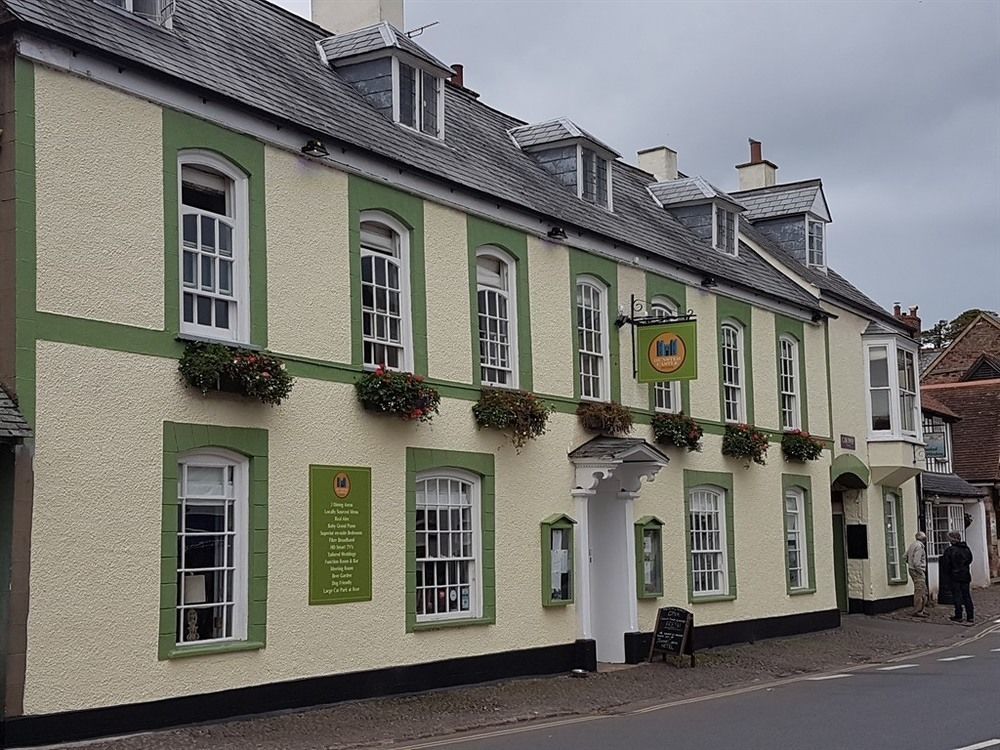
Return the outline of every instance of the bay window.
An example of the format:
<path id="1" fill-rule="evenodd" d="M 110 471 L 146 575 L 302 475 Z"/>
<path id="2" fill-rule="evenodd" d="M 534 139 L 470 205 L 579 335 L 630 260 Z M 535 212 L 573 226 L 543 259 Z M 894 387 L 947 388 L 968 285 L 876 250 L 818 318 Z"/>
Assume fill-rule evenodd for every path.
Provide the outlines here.
<path id="1" fill-rule="evenodd" d="M 902 342 L 894 337 L 865 340 L 867 402 L 869 425 L 869 439 L 920 439 L 920 429 L 918 387 L 918 372 L 916 368 L 916 342 Z"/>

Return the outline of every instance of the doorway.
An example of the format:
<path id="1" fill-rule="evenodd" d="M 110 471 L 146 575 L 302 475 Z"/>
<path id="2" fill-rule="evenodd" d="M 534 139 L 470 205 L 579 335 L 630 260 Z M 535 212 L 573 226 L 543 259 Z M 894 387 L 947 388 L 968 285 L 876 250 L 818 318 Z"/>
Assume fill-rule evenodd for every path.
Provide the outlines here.
<path id="1" fill-rule="evenodd" d="M 598 662 L 625 663 L 625 633 L 636 630 L 635 564 L 628 551 L 634 548 L 634 539 L 631 528 L 632 522 L 631 500 L 619 498 L 607 482 L 600 482 L 596 494 L 588 500 L 591 621 Z"/>
<path id="2" fill-rule="evenodd" d="M 847 613 L 849 608 L 847 576 L 846 527 L 842 492 L 832 491 L 833 558 L 836 598 L 838 608 L 841 613 Z"/>

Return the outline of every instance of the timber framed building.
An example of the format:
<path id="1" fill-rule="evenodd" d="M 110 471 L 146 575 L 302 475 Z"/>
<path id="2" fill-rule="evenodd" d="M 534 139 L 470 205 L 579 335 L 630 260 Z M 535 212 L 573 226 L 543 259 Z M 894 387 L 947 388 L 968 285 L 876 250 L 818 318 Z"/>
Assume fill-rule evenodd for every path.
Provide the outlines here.
<path id="1" fill-rule="evenodd" d="M 698 647 L 837 626 L 843 611 L 881 612 L 910 602 L 903 551 L 918 524 L 915 477 L 923 465 L 916 347 L 905 327 L 831 269 L 838 250 L 826 237 L 831 218 L 819 180 L 782 185 L 756 143 L 734 193 L 677 172 L 676 154 L 664 147 L 643 151 L 638 169 L 568 118 L 529 124 L 488 107 L 447 66 L 402 33 L 401 3 L 382 3 L 390 18 L 303 20 L 260 0 L 6 0 L 0 4 L 0 128 L 0 381 L 25 417 L 14 442 L 0 436 L 3 559 L 13 579 L 3 609 L 3 712 L 8 743 L 44 743 L 521 674 L 552 672 L 644 658 L 657 607 L 674 603 L 694 610 Z M 296 380 L 290 396 L 276 407 L 184 386 L 177 373 L 186 346 L 205 339 L 276 355 Z M 695 317 L 698 378 L 653 385 L 635 381 L 631 357 L 635 327 L 615 323 L 636 298 L 657 314 Z M 309 582 L 330 561 L 310 555 L 312 483 L 329 481 L 337 496 L 369 488 L 350 548 L 361 573 L 341 598 Z M 417 374 L 442 394 L 439 414 L 430 425 L 372 414 L 359 405 L 354 382 L 380 364 Z M 485 386 L 532 391 L 554 408 L 546 433 L 517 452 L 495 431 L 478 429 L 471 410 Z M 705 432 L 699 453 L 654 444 L 650 423 L 657 412 L 683 412 L 698 420 Z M 613 401 L 630 408 L 637 426 L 629 437 L 596 436 L 580 427 L 579 403 Z M 727 424 L 753 423 L 771 442 L 766 465 L 748 465 L 720 452 Z M 789 430 L 808 430 L 825 442 L 818 461 L 783 461 L 780 440 Z"/>

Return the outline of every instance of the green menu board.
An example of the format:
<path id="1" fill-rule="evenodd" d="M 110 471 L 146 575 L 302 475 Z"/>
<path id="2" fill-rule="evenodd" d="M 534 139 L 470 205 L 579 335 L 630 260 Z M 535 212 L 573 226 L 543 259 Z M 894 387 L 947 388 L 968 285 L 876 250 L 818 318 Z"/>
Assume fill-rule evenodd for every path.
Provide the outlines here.
<path id="1" fill-rule="evenodd" d="M 328 604 L 372 600 L 371 496 L 371 469 L 366 467 L 345 467 L 310 465 L 309 470 L 310 520 L 309 529 L 309 604 Z"/>

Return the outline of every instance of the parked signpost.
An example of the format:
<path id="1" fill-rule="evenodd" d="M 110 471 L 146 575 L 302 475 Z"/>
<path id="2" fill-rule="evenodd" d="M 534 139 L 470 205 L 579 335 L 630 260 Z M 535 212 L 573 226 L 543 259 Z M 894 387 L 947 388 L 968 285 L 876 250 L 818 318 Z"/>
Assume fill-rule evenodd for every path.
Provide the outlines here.
<path id="1" fill-rule="evenodd" d="M 658 609 L 649 656 L 650 663 L 657 653 L 661 653 L 665 663 L 667 654 L 674 654 L 678 656 L 690 656 L 690 666 L 695 667 L 695 659 L 693 639 L 693 613 L 679 607 L 666 607 Z"/>

